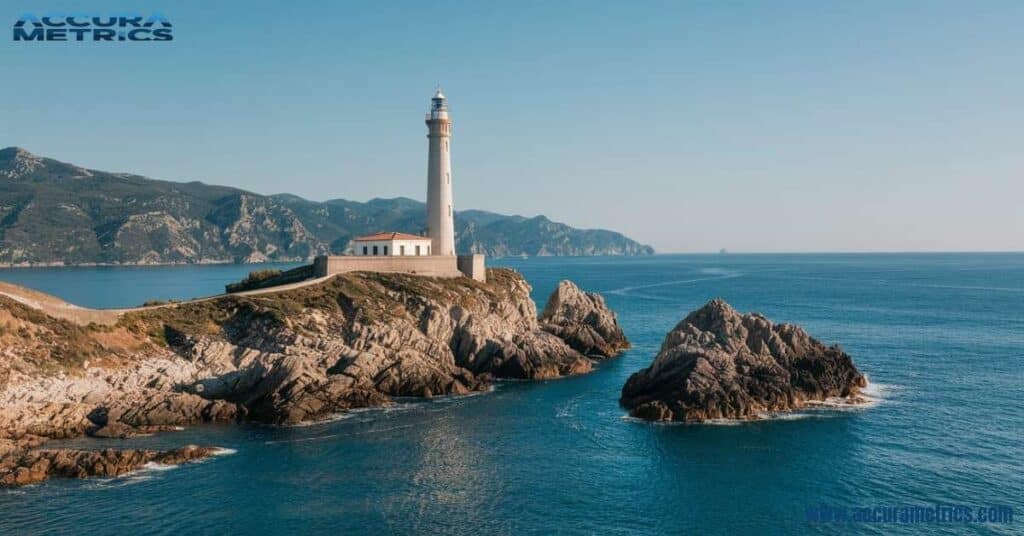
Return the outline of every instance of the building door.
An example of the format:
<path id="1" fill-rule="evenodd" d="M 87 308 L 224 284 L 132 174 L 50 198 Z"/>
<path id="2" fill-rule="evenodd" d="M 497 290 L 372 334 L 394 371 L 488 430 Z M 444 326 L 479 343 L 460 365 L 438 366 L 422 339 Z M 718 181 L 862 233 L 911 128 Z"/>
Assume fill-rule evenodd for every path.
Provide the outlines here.
<path id="1" fill-rule="evenodd" d="M 417 245 L 415 247 L 415 254 L 416 256 L 420 256 L 421 254 L 420 247 L 421 246 Z"/>
<path id="2" fill-rule="evenodd" d="M 405 256 L 405 247 L 406 246 L 402 245 L 400 247 L 400 256 Z"/>

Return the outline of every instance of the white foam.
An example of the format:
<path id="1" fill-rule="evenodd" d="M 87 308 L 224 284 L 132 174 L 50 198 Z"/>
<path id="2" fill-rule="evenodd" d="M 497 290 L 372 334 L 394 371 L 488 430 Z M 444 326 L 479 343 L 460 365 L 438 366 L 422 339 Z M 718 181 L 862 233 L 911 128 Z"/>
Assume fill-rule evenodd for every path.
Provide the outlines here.
<path id="1" fill-rule="evenodd" d="M 867 386 L 862 390 L 862 394 L 867 397 L 881 400 L 883 399 L 892 392 L 902 388 L 902 386 L 897 385 L 872 382 L 869 379 Z"/>
<path id="2" fill-rule="evenodd" d="M 144 470 L 161 472 L 176 469 L 177 465 L 162 464 L 154 462 L 145 463 L 140 471 Z M 132 472 L 122 476 L 130 475 L 136 472 Z"/>
<path id="3" fill-rule="evenodd" d="M 837 413 L 849 411 L 858 411 L 873 408 L 885 401 L 885 395 L 901 386 L 868 382 L 867 386 L 861 391 L 860 395 L 854 398 L 834 397 L 819 401 L 813 400 L 805 402 L 805 411 L 779 411 L 759 413 L 748 419 L 734 419 L 718 418 L 695 422 L 669 421 L 649 421 L 627 415 L 620 416 L 621 420 L 661 425 L 683 425 L 687 424 L 721 426 L 734 426 L 746 423 L 762 421 L 786 421 L 828 417 L 830 413 Z"/>
<path id="4" fill-rule="evenodd" d="M 218 447 L 212 452 L 212 456 L 221 456 L 232 455 L 237 453 L 236 449 Z"/>
<path id="5" fill-rule="evenodd" d="M 737 426 L 750 421 L 750 420 L 733 419 L 721 418 L 716 418 L 714 419 L 709 419 L 699 422 L 693 424 L 701 425 L 720 426 Z"/>
<path id="6" fill-rule="evenodd" d="M 314 426 L 332 423 L 352 418 L 358 413 L 381 408 L 361 408 L 357 409 L 353 409 L 338 413 L 332 414 L 321 419 L 310 421 L 305 421 L 293 424 L 271 425 L 269 426 L 279 426 L 285 428 L 298 428 Z"/>
<path id="7" fill-rule="evenodd" d="M 688 426 L 702 423 L 676 421 L 669 421 L 665 420 L 655 421 L 650 421 L 628 415 L 620 415 L 620 419 L 627 422 L 631 422 L 648 425 L 665 426 Z M 732 422 L 722 418 L 719 423 L 714 423 L 706 421 L 709 424 L 729 424 Z M 737 420 L 735 424 L 740 423 Z"/>
<path id="8" fill-rule="evenodd" d="M 822 415 L 818 414 L 791 412 L 770 412 L 766 413 L 756 415 L 756 420 L 775 420 L 786 421 L 822 417 Z"/>
<path id="9" fill-rule="evenodd" d="M 717 268 L 706 268 L 698 270 L 699 273 L 712 276 L 677 280 L 634 286 L 628 286 L 606 291 L 605 294 L 612 294 L 645 298 L 652 299 L 662 299 L 664 298 L 641 294 L 637 294 L 633 291 L 639 290 L 707 281 L 736 278 L 745 275 L 741 272 L 732 270 Z"/>

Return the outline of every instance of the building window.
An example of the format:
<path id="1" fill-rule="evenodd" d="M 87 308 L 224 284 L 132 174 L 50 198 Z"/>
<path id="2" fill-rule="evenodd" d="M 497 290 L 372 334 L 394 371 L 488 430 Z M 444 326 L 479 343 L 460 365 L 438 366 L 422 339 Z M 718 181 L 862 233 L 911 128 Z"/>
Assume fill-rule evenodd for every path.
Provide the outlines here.
<path id="1" fill-rule="evenodd" d="M 368 253 L 368 248 L 367 246 L 363 246 L 362 249 L 362 255 L 366 256 Z"/>
<path id="2" fill-rule="evenodd" d="M 405 247 L 406 246 L 402 245 L 400 247 L 400 256 L 405 256 Z"/>
<path id="3" fill-rule="evenodd" d="M 378 246 L 374 245 L 372 248 L 373 255 L 376 256 L 378 255 Z"/>
<path id="4" fill-rule="evenodd" d="M 388 250 L 388 246 L 384 245 L 386 246 L 383 246 L 383 254 L 384 256 L 388 256 L 389 254 Z"/>
<path id="5" fill-rule="evenodd" d="M 421 254 L 420 246 L 416 244 L 415 249 L 415 254 L 416 256 L 420 256 Z"/>
<path id="6" fill-rule="evenodd" d="M 431 248 L 428 244 L 427 249 L 427 254 L 428 256 L 432 253 L 430 253 L 430 248 Z"/>

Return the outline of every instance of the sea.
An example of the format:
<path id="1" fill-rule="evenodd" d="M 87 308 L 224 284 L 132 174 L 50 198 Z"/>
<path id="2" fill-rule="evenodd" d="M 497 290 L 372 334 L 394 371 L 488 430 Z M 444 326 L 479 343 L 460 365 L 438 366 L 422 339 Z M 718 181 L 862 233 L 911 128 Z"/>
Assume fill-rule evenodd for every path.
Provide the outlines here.
<path id="1" fill-rule="evenodd" d="M 949 254 L 666 255 L 629 257 L 496 259 L 491 264 L 515 268 L 529 280 L 539 309 L 562 278 L 604 295 L 634 347 L 587 375 L 551 381 L 499 383 L 492 391 L 474 396 L 403 401 L 395 407 L 342 414 L 328 422 L 300 426 L 204 425 L 132 440 L 74 440 L 65 444 L 84 446 L 174 447 L 189 443 L 222 446 L 224 455 L 172 468 L 155 466 L 117 479 L 58 481 L 0 492 L 0 533 L 7 534 L 910 534 L 1024 534 L 1024 254 Z M 823 342 L 840 344 L 869 378 L 870 403 L 857 407 L 825 407 L 746 422 L 723 421 L 695 425 L 646 423 L 629 418 L 617 402 L 624 381 L 654 358 L 666 333 L 690 311 L 719 296 L 741 311 L 759 311 L 774 321 L 798 323 Z M 0 280 L 29 286 L 91 308 L 131 306 L 153 299 L 180 299 L 215 294 L 256 266 L 192 266 L 184 267 L 0 269 Z"/>

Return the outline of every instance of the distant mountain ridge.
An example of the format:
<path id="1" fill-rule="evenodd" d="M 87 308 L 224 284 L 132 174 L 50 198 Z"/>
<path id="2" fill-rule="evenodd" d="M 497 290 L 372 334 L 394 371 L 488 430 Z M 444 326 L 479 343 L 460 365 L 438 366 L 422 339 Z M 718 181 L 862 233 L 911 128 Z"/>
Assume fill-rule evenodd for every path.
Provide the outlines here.
<path id="1" fill-rule="evenodd" d="M 343 254 L 352 238 L 386 229 L 417 234 L 424 232 L 425 204 L 408 198 L 374 199 L 364 203 L 339 199 L 316 203 L 291 194 L 262 195 L 235 188 L 194 182 L 182 183 L 152 179 L 133 174 L 96 171 L 36 155 L 14 146 L 0 150 L 0 265 L 60 264 L 150 264 L 295 261 L 330 252 Z M 654 250 L 613 231 L 576 229 L 540 216 L 529 218 L 474 210 L 456 211 L 457 251 L 483 253 L 493 257 L 527 255 L 629 255 L 652 254 Z"/>

